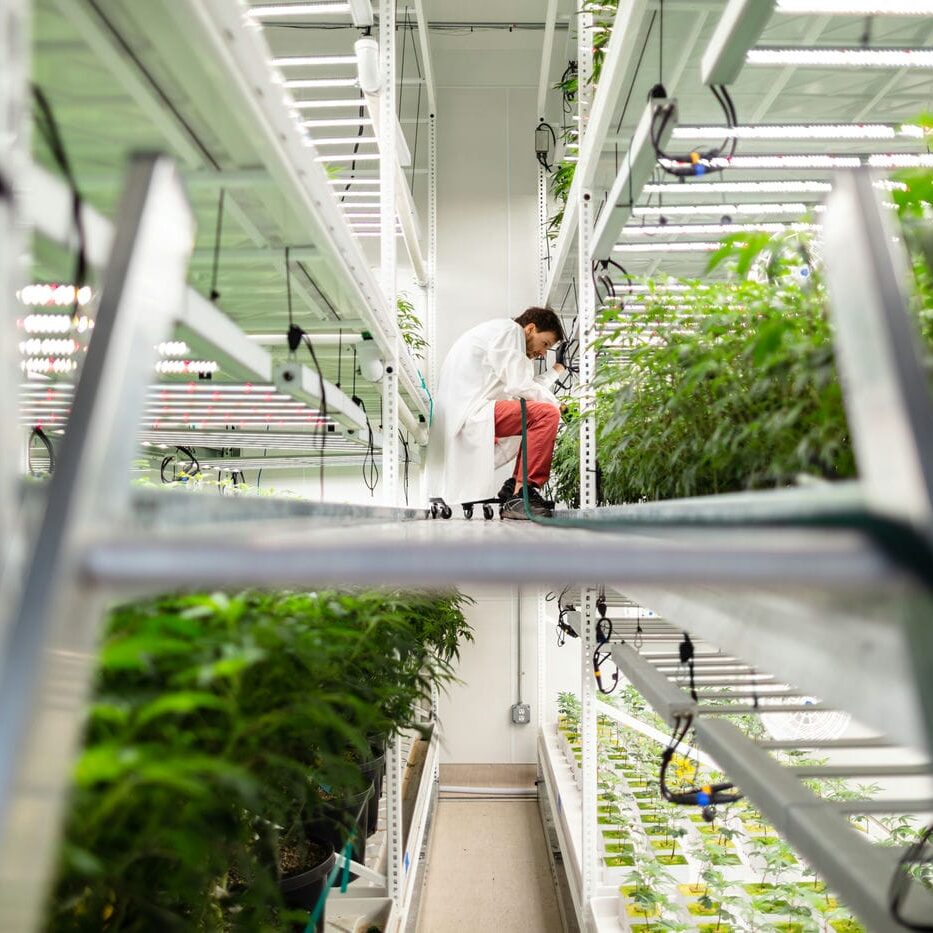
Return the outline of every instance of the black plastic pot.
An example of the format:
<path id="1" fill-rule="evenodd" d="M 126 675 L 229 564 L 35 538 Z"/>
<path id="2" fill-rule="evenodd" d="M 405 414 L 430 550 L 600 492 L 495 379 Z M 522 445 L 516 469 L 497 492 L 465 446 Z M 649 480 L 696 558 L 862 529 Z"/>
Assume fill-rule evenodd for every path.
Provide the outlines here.
<path id="1" fill-rule="evenodd" d="M 287 907 L 313 910 L 325 889 L 328 875 L 333 870 L 336 859 L 333 845 L 326 839 L 314 839 L 321 845 L 327 849 L 329 854 L 322 862 L 305 871 L 280 879 L 279 886 Z M 322 911 L 315 928 L 318 933 L 323 933 L 325 924 L 324 919 L 324 911 Z"/>

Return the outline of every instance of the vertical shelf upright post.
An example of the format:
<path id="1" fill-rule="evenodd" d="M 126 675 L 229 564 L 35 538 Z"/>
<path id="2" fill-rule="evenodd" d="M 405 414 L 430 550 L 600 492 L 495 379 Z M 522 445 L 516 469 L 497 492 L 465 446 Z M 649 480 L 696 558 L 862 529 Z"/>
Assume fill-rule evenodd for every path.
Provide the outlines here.
<path id="1" fill-rule="evenodd" d="M 547 724 L 548 691 L 547 686 L 547 643 L 546 634 L 547 624 L 545 591 L 539 588 L 537 598 L 537 721 L 539 733 Z"/>
<path id="2" fill-rule="evenodd" d="M 381 82 L 379 139 L 380 169 L 380 241 L 381 285 L 390 319 L 395 319 L 397 296 L 397 246 L 396 235 L 397 213 L 397 130 L 395 82 L 396 78 L 395 47 L 395 0 L 380 0 L 379 45 Z M 383 436 L 382 468 L 384 505 L 398 506 L 399 490 L 399 354 L 398 337 L 387 350 L 382 386 L 383 394 L 382 426 Z"/>
<path id="3" fill-rule="evenodd" d="M 591 587 L 585 587 L 582 594 L 583 614 L 583 636 L 581 641 L 581 736 L 583 761 L 581 851 L 582 882 L 581 909 L 584 933 L 593 927 L 592 902 L 596 894 L 597 768 L 597 741 L 595 684 L 590 665 L 595 644 L 596 591 Z M 593 209 L 592 194 L 588 186 L 580 185 L 577 209 L 578 221 L 578 320 L 581 345 L 580 352 L 581 409 L 591 413 L 581 421 L 580 452 L 580 508 L 593 508 L 596 504 L 596 463 L 594 401 L 595 352 L 591 343 L 595 320 L 595 292 L 591 272 L 592 261 Z M 580 152 L 584 148 L 592 93 L 592 63 L 593 13 L 584 12 L 578 18 L 578 118 Z"/>
<path id="4" fill-rule="evenodd" d="M 379 41 L 381 84 L 379 141 L 381 206 L 380 231 L 381 284 L 389 315 L 394 318 L 396 311 L 396 202 L 397 122 L 395 110 L 395 20 L 396 0 L 379 0 Z M 387 742 L 386 767 L 387 893 L 397 906 L 401 904 L 403 864 L 401 796 L 402 757 L 400 736 L 394 735 Z M 383 463 L 384 504 L 392 506 L 397 504 L 398 488 L 399 421 L 398 414 L 398 345 L 391 357 L 387 355 L 383 380 Z"/>
<path id="5" fill-rule="evenodd" d="M 12 452 L 21 449 L 17 384 L 18 362 L 16 350 L 17 336 L 14 326 L 16 315 L 14 295 L 21 280 L 22 233 L 17 214 L 16 193 L 19 187 L 18 175 L 28 160 L 30 122 L 27 117 L 27 78 L 29 71 L 29 29 L 26 0 L 8 0 L 4 3 L 0 35 L 3 51 L 0 61 L 0 239 L 0 286 L 3 296 L 3 315 L 0 332 L 0 432 L 7 455 L 0 462 L 0 528 L 12 529 L 17 505 L 18 459 Z M 16 551 L 15 542 L 8 531 L 3 544 L 6 554 L 0 553 L 0 568 L 6 559 L 12 560 Z M 12 582 L 18 576 L 14 571 L 7 579 Z"/>
<path id="6" fill-rule="evenodd" d="M 543 166 L 539 165 L 537 174 L 538 240 L 538 273 L 537 296 L 538 304 L 543 306 L 546 301 L 546 295 L 548 264 L 547 219 L 547 173 Z"/>
<path id="7" fill-rule="evenodd" d="M 437 352 L 437 260 L 438 256 L 437 227 L 437 126 L 436 115 L 433 111 L 429 116 L 428 133 L 428 261 L 427 312 L 426 332 L 427 336 L 427 379 L 429 391 L 433 394 L 436 389 L 438 359 Z"/>

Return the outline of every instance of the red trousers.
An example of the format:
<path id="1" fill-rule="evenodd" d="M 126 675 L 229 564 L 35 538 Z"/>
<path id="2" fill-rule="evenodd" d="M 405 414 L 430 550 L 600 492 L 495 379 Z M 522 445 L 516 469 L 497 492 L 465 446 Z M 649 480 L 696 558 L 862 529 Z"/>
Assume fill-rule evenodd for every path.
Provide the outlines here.
<path id="1" fill-rule="evenodd" d="M 527 421 L 528 481 L 539 487 L 546 483 L 549 477 L 555 441 L 560 421 L 560 410 L 547 402 L 526 401 Z M 521 435 L 521 409 L 519 400 L 495 402 L 495 439 Z M 515 465 L 516 488 L 520 488 L 522 483 L 521 451 Z"/>

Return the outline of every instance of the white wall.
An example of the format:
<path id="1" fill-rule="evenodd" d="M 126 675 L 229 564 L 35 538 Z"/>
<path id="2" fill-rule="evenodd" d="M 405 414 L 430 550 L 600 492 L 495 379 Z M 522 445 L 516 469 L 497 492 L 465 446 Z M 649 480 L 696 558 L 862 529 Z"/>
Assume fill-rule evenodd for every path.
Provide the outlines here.
<path id="1" fill-rule="evenodd" d="M 544 722 L 556 720 L 556 694 L 565 690 L 580 691 L 580 653 L 578 641 L 568 640 L 563 649 L 556 646 L 556 602 L 547 602 L 544 625 L 539 624 L 537 591 L 531 588 L 523 589 L 521 616 L 522 645 L 520 664 L 518 649 L 518 608 L 515 589 L 489 588 L 463 590 L 476 601 L 465 613 L 474 630 L 474 642 L 463 646 L 457 675 L 461 683 L 453 685 L 441 699 L 439 712 L 442 738 L 441 761 L 447 763 L 526 763 L 536 761 L 535 741 L 538 728 L 542 721 L 538 700 L 538 648 L 540 635 L 546 648 L 546 706 Z M 518 670 L 522 672 L 522 700 L 531 706 L 531 725 L 514 725 L 511 721 L 511 706 L 518 700 Z"/>
<path id="2" fill-rule="evenodd" d="M 537 91 L 531 87 L 481 87 L 482 75 L 456 75 L 471 86 L 443 86 L 438 92 L 438 266 L 437 345 L 439 363 L 455 340 L 468 328 L 493 317 L 514 317 L 537 301 L 537 166 L 532 145 Z M 452 688 L 441 704 L 442 761 L 454 763 L 520 763 L 536 761 L 535 739 L 540 716 L 537 699 L 537 593 L 531 588 L 523 600 L 522 625 L 523 700 L 532 706 L 532 725 L 512 725 L 510 708 L 517 698 L 518 649 L 515 590 L 495 589 L 469 591 L 477 601 L 467 614 L 475 631 L 475 643 L 464 647 L 458 673 L 463 683 Z M 579 688 L 579 651 L 575 643 L 556 649 L 556 608 L 548 603 L 548 621 L 543 634 L 548 646 L 550 720 L 555 717 L 554 699 L 558 690 Z M 472 68 L 476 57 L 468 56 Z"/>
<path id="3" fill-rule="evenodd" d="M 536 273 L 537 173 L 533 147 L 536 91 L 525 88 L 495 88 L 451 87 L 438 92 L 438 262 L 437 339 L 438 361 L 442 360 L 453 341 L 468 328 L 494 317 L 514 317 L 536 301 L 537 279 Z"/>

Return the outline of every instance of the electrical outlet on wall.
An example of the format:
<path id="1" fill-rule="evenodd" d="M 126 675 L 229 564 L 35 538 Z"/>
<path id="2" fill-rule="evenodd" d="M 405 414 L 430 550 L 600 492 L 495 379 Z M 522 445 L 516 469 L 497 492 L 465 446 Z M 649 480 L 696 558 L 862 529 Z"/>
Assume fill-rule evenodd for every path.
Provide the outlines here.
<path id="1" fill-rule="evenodd" d="M 513 724 L 530 724 L 531 719 L 530 706 L 524 703 L 516 703 L 511 707 L 512 719 Z"/>

